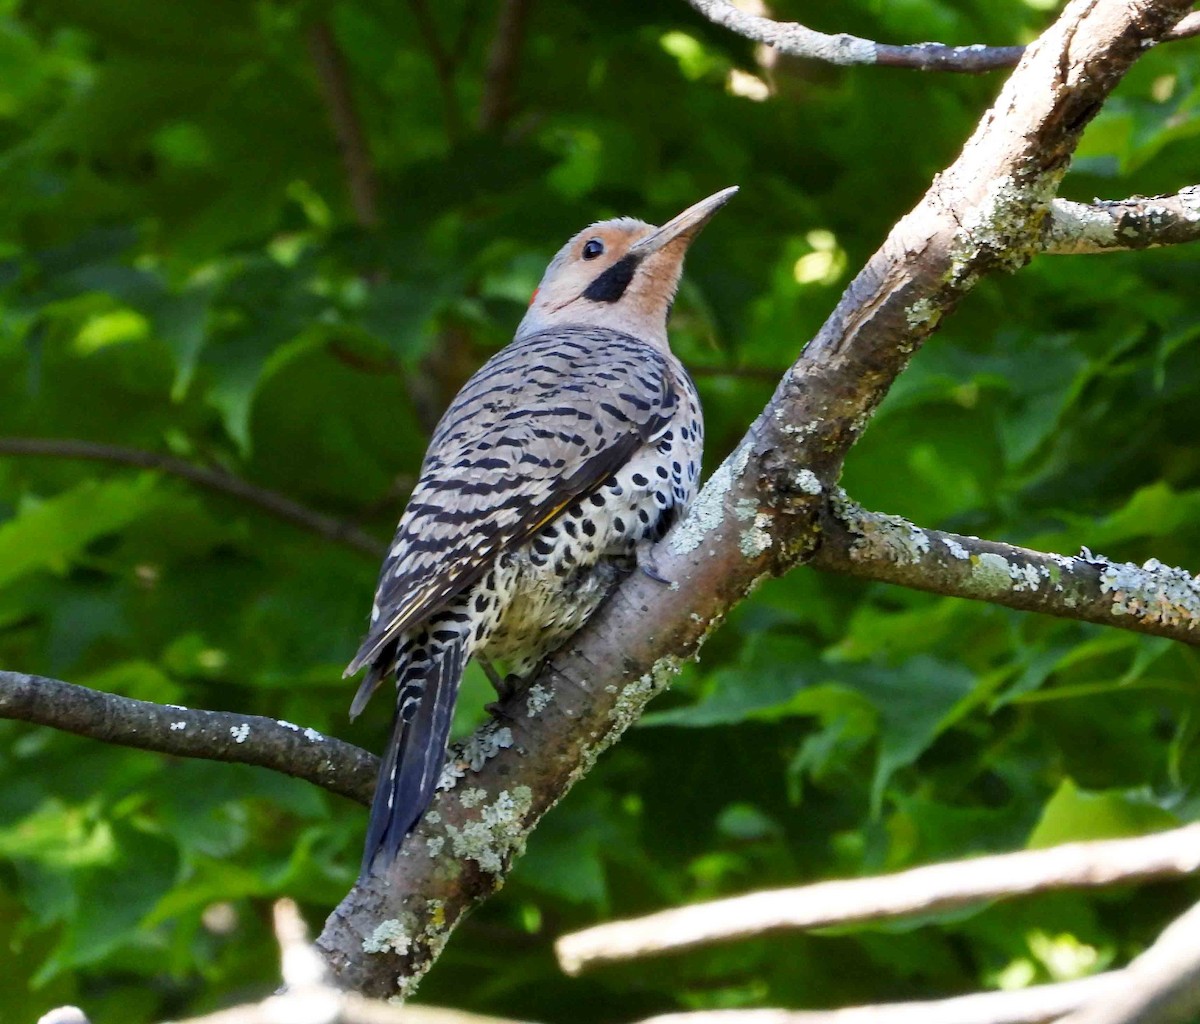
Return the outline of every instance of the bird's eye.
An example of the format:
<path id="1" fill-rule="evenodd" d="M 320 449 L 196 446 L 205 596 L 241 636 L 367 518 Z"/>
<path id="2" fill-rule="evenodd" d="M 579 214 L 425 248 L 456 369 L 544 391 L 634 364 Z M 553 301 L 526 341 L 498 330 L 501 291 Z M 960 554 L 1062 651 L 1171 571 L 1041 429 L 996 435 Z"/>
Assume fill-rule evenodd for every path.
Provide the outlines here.
<path id="1" fill-rule="evenodd" d="M 591 260 L 596 258 L 604 252 L 604 243 L 599 239 L 594 238 L 587 241 L 584 246 L 582 252 L 582 256 L 584 260 Z"/>

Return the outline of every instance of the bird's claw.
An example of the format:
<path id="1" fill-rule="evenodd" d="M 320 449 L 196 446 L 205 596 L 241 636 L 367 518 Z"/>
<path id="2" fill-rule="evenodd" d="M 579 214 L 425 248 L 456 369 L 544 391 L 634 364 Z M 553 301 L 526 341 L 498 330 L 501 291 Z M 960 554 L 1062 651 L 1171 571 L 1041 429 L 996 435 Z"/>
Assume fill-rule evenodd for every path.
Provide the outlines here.
<path id="1" fill-rule="evenodd" d="M 639 567 L 644 574 L 656 582 L 669 586 L 673 585 L 673 581 L 663 576 L 651 560 L 639 562 Z"/>
<path id="2" fill-rule="evenodd" d="M 494 719 L 499 722 L 506 724 L 511 724 L 516 721 L 515 717 L 504 708 L 507 701 L 507 697 L 502 698 L 488 703 L 484 706 L 484 710 Z"/>

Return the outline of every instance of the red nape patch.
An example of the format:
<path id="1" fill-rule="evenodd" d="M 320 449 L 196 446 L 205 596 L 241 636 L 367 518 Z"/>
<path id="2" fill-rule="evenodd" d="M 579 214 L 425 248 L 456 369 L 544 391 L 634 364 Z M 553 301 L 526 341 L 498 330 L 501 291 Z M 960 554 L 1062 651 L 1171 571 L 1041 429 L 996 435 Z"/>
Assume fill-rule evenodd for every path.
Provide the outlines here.
<path id="1" fill-rule="evenodd" d="M 529 301 L 529 305 L 532 306 L 536 299 L 540 288 L 535 288 L 531 296 Z"/>

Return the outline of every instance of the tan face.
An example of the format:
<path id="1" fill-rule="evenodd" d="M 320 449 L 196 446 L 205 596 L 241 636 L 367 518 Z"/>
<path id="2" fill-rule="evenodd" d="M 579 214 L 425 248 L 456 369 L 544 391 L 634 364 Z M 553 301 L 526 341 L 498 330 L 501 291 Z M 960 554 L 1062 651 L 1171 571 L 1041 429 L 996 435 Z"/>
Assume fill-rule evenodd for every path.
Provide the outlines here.
<path id="1" fill-rule="evenodd" d="M 641 261 L 625 260 L 632 245 L 654 232 L 653 226 L 631 218 L 592 224 L 571 239 L 552 261 L 531 300 L 531 308 L 536 305 L 546 315 L 558 313 L 571 304 L 602 302 L 608 305 L 623 300 L 638 273 Z"/>
<path id="2" fill-rule="evenodd" d="M 628 217 L 593 224 L 572 238 L 551 261 L 516 334 L 521 336 L 562 324 L 583 324 L 623 331 L 666 347 L 666 323 L 679 281 L 687 248 L 707 221 L 737 189 L 726 189 L 691 207 L 659 228 Z"/>

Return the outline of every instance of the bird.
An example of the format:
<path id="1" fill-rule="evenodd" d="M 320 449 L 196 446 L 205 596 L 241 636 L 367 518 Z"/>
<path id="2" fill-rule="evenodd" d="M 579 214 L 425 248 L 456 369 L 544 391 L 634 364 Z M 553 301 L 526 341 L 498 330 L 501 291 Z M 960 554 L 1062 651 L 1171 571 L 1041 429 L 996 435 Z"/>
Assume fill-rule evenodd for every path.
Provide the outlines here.
<path id="1" fill-rule="evenodd" d="M 427 809 L 441 777 L 460 681 L 469 658 L 479 659 L 502 696 L 585 623 L 617 583 L 636 567 L 661 580 L 648 551 L 689 505 L 698 487 L 704 424 L 696 387 L 669 346 L 667 324 L 689 245 L 712 216 L 738 191 L 732 185 L 694 204 L 658 228 L 629 216 L 594 223 L 572 237 L 551 260 L 510 343 L 490 358 L 462 387 L 433 431 L 418 479 L 382 565 L 367 632 L 345 675 L 367 668 L 349 712 L 355 719 L 384 681 L 395 679 L 397 704 L 370 811 L 360 877 L 387 868 Z M 489 667 L 498 660 L 510 670 L 504 681 Z"/>

